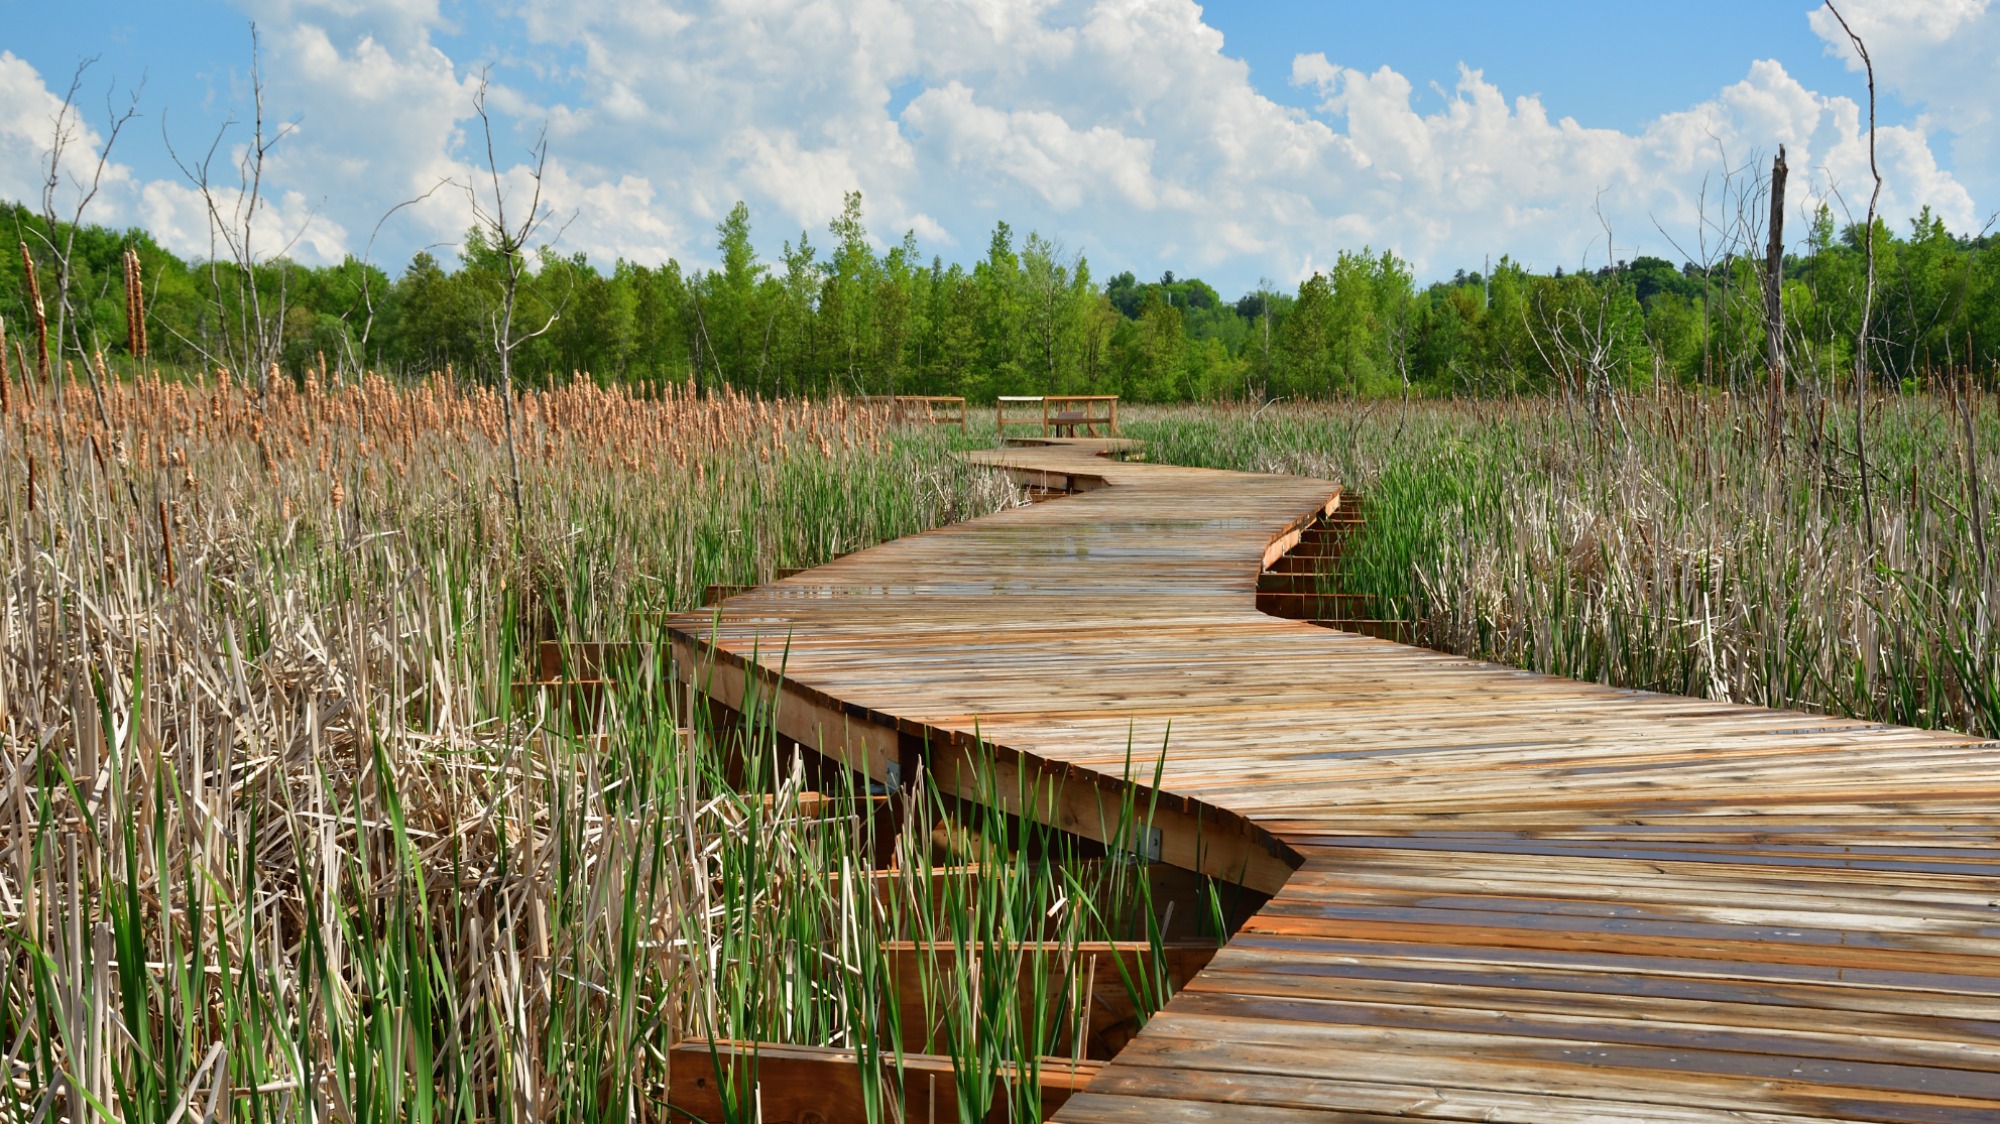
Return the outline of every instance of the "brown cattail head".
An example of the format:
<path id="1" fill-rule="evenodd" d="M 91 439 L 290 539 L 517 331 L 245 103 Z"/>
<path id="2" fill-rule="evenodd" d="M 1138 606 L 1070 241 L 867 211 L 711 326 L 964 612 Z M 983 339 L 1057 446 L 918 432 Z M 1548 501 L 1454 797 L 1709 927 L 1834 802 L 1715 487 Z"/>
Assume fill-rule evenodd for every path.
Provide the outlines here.
<path id="1" fill-rule="evenodd" d="M 128 354 L 137 357 L 136 323 L 134 305 L 135 284 L 133 274 L 133 255 L 129 246 L 122 255 L 125 308 L 128 331 Z"/>
<path id="2" fill-rule="evenodd" d="M 149 352 L 145 320 L 145 304 L 142 263 L 135 249 L 128 249 L 125 254 L 126 308 L 128 323 L 128 350 L 134 359 L 144 359 Z"/>
<path id="3" fill-rule="evenodd" d="M 46 315 L 39 289 L 37 274 L 33 257 L 26 242 L 21 240 L 19 246 L 23 264 L 28 307 L 35 324 L 38 348 L 38 371 L 44 382 L 50 377 L 49 365 Z"/>
<path id="4" fill-rule="evenodd" d="M 11 414 L 10 382 L 5 333 L 5 318 L 0 316 L 0 418 Z"/>

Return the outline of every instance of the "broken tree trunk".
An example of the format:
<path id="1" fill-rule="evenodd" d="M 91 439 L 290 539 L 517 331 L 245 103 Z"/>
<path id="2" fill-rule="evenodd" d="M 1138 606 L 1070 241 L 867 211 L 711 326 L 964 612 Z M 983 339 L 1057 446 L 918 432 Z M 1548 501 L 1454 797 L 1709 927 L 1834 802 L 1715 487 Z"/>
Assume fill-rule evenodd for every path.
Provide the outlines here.
<path id="1" fill-rule="evenodd" d="M 1769 397 L 1769 434 L 1775 442 L 1781 433 L 1785 376 L 1784 321 L 1782 293 L 1784 245 L 1783 233 L 1785 190 L 1788 171 L 1784 147 L 1780 145 L 1771 170 L 1769 232 L 1764 280 L 1766 342 Z"/>

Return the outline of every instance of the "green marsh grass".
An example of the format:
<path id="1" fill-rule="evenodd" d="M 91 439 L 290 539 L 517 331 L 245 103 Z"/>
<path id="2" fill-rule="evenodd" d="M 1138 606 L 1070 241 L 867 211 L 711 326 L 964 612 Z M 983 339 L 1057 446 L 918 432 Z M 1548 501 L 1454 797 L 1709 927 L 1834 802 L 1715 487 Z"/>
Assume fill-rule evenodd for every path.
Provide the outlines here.
<path id="1" fill-rule="evenodd" d="M 1379 401 L 1143 412 L 1126 428 L 1157 462 L 1309 475 L 1335 480 L 1368 497 L 1367 524 L 1333 581 L 1341 589 L 1368 595 L 1374 617 L 1407 620 L 1423 645 L 1540 671 L 1631 687 L 2000 737 L 2000 653 L 1993 620 L 2000 593 L 1990 555 L 2000 460 L 2000 412 L 1991 396 L 1916 395 L 1871 399 L 1864 437 L 1873 511 L 1864 510 L 1851 404 L 1801 397 L 1787 402 L 1781 440 L 1770 435 L 1766 402 L 1677 393 L 1623 396 L 1606 403 L 1596 423 L 1556 398 L 1479 401 Z"/>

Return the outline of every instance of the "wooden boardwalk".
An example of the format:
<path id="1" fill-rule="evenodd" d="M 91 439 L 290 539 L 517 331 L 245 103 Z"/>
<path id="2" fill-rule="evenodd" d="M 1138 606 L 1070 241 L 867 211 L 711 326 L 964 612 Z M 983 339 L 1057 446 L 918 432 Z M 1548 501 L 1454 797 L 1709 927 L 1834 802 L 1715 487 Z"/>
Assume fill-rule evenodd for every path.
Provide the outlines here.
<path id="1" fill-rule="evenodd" d="M 1256 884 L 1277 895 L 1057 1118 L 1094 1122 L 1277 1121 L 1998 1121 L 2000 1098 L 2000 746 L 1961 736 L 1579 684 L 1265 616 L 1253 607 L 1257 574 L 1307 519 L 1338 503 L 1328 482 L 1105 461 L 1080 442 L 990 454 L 1025 478 L 1094 490 L 866 550 L 675 621 L 676 645 L 724 699 L 783 664 L 782 730 L 882 776 L 889 762 L 928 752 L 939 784 L 951 786 L 949 748 L 981 735 L 1017 767 L 1065 780 L 1059 817 L 1086 835 L 1126 769 L 1128 744 L 1148 779 L 1161 749 L 1165 858 Z"/>

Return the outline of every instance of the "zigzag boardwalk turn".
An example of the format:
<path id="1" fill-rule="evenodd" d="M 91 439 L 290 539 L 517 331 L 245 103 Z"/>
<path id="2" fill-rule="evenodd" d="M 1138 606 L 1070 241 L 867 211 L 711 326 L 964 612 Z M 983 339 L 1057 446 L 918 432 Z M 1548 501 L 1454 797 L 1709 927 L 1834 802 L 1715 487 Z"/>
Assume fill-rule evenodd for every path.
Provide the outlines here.
<path id="1" fill-rule="evenodd" d="M 1255 607 L 1259 571 L 1339 497 L 1327 482 L 1105 461 L 1084 440 L 985 455 L 1029 482 L 1079 494 L 887 544 L 727 600 L 718 612 L 676 619 L 675 645 L 722 699 L 784 666 L 781 730 L 883 776 L 886 762 L 924 752 L 940 785 L 951 786 L 950 754 L 977 733 L 1018 767 L 1064 780 L 1063 825 L 1084 833 L 1126 773 L 1128 744 L 1148 781 L 1160 752 L 1166 859 L 1276 890 L 1276 895 L 1057 1119 L 1114 1122 L 1432 1119 L 1530 1121 L 1991 1121 L 2000 1118 L 2000 757 L 1994 745 L 1964 736 L 1607 688 L 1494 666 L 1265 615 Z"/>

